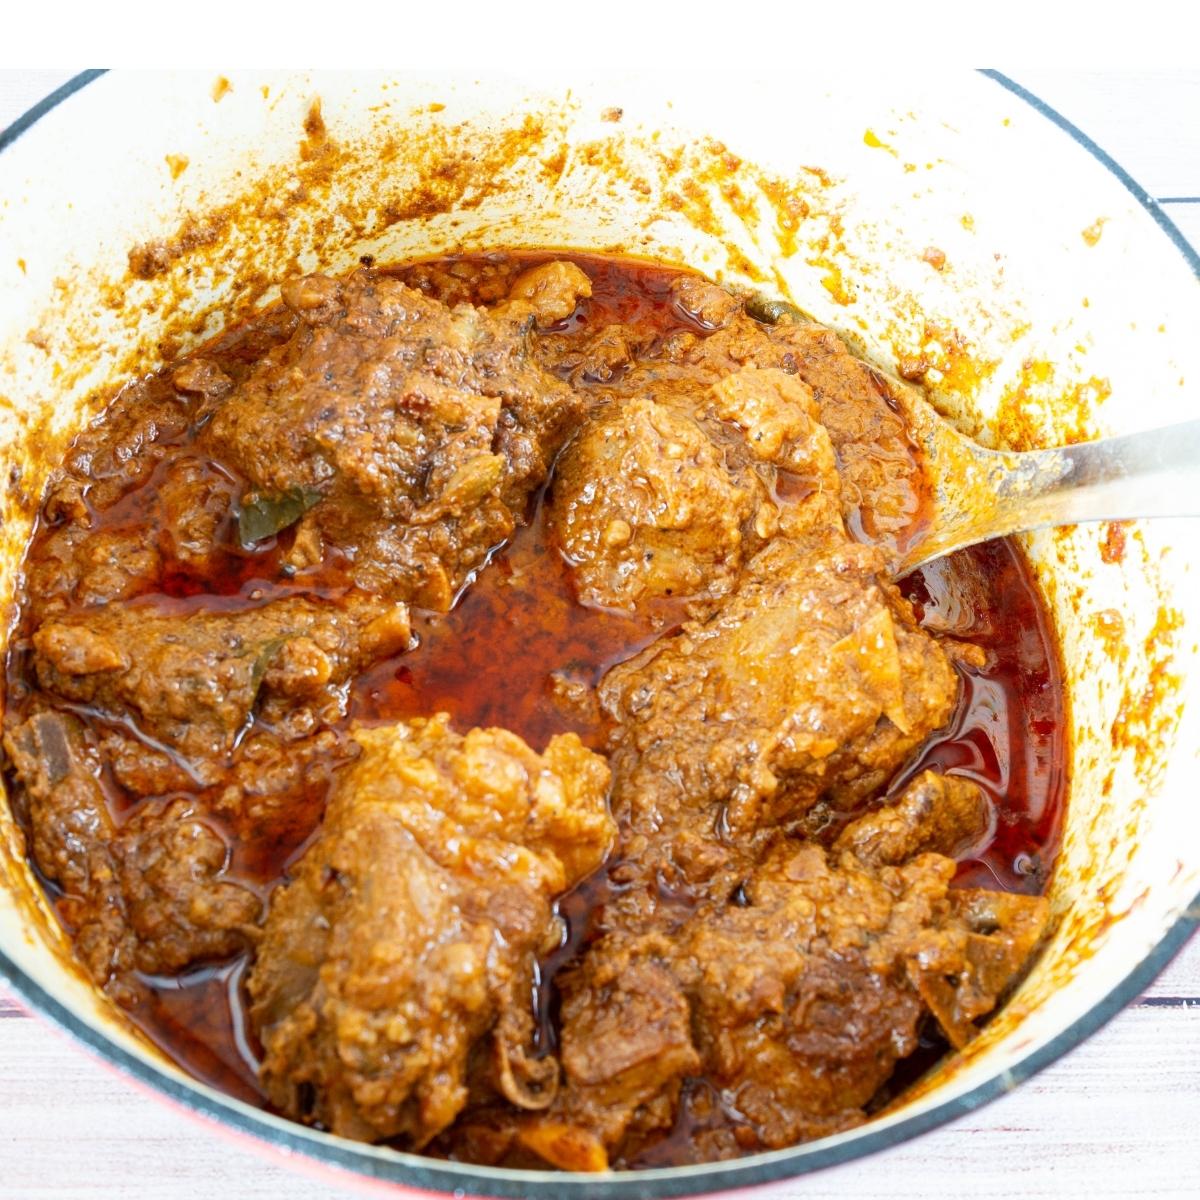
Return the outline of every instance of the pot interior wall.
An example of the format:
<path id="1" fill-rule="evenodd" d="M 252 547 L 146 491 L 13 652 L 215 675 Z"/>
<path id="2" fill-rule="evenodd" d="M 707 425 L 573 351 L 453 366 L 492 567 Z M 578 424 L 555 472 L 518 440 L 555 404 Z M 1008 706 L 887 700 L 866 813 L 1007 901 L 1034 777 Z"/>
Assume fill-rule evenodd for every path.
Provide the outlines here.
<path id="1" fill-rule="evenodd" d="M 886 369 L 923 367 L 933 400 L 984 440 L 1020 447 L 1170 422 L 1190 415 L 1183 383 L 1200 379 L 1200 289 L 1191 267 L 1114 176 L 1023 102 L 983 76 L 845 95 L 819 81 L 715 90 L 685 79 L 547 82 L 535 92 L 505 80 L 243 73 L 222 91 L 211 76 L 105 76 L 57 108 L 0 156 L 0 438 L 8 487 L 0 533 L 0 602 L 9 605 L 45 473 L 72 434 L 103 405 L 107 382 L 147 368 L 213 334 L 225 315 L 272 301 L 275 280 L 298 269 L 350 270 L 364 254 L 385 261 L 462 249 L 552 246 L 637 254 L 693 265 L 724 281 L 788 295 Z M 1120 562 L 1101 528 L 1036 535 L 1026 543 L 1059 630 L 1072 716 L 1071 783 L 1065 839 L 1052 887 L 1057 932 L 1019 994 L 973 1045 L 929 1077 L 891 1122 L 1011 1070 L 1080 1018 L 1137 966 L 1200 890 L 1200 809 L 1195 804 L 1197 719 L 1183 704 L 1194 685 L 1200 594 L 1186 562 L 1196 526 L 1184 522 L 1129 529 Z M 128 1050 L 170 1071 L 80 976 L 24 862 L 20 836 L 6 807 L 0 815 L 0 946 L 17 970 Z M 1053 179 L 1053 196 L 1034 206 L 1029 196 Z M 780 124 L 762 117 L 772 111 L 803 115 Z"/>

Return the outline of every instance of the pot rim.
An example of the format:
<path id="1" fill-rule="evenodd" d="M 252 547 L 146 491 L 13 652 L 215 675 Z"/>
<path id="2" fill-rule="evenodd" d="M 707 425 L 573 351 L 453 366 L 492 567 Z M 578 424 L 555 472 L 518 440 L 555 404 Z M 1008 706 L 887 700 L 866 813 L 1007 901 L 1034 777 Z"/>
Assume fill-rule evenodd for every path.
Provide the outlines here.
<path id="1" fill-rule="evenodd" d="M 123 1048 L 103 1031 L 75 1015 L 21 969 L 0 948 L 0 976 L 25 1003 L 106 1060 L 175 1103 L 285 1154 L 293 1152 L 360 1177 L 434 1192 L 555 1200 L 565 1195 L 597 1200 L 620 1200 L 697 1195 L 760 1185 L 842 1164 L 878 1152 L 950 1122 L 1007 1093 L 1082 1043 L 1139 995 L 1159 975 L 1200 926 L 1200 892 L 1139 963 L 1087 1011 L 1040 1048 L 965 1093 L 883 1127 L 866 1126 L 863 1135 L 825 1145 L 818 1141 L 733 1161 L 597 1175 L 475 1166 L 358 1144 L 276 1118 L 199 1085 L 187 1084 Z M 1200 280 L 1200 255 L 1157 203 L 1111 155 L 1050 105 L 999 71 L 986 68 L 979 73 L 1006 89 L 1064 132 L 1119 180 L 1170 240 Z M 71 78 L 0 132 L 0 154 L 56 106 L 107 72 L 90 68 Z"/>

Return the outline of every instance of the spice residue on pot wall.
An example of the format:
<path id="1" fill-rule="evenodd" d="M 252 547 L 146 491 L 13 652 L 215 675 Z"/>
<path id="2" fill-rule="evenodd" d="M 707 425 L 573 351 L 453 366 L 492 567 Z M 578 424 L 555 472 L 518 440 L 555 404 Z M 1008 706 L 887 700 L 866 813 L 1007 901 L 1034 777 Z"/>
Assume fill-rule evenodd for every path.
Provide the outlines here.
<path id="1" fill-rule="evenodd" d="M 617 93 L 601 104 L 575 96 L 511 102 L 504 118 L 479 113 L 469 85 L 414 102 L 391 83 L 366 98 L 277 85 L 262 89 L 235 80 L 205 118 L 217 135 L 241 136 L 258 121 L 271 129 L 270 151 L 242 153 L 237 170 L 214 177 L 191 141 L 154 149 L 163 195 L 130 213 L 128 244 L 101 247 L 92 261 L 55 260 L 43 245 L 22 248 L 24 290 L 39 311 L 0 345 L 0 440 L 20 451 L 8 464 L 0 540 L 5 552 L 0 592 L 6 603 L 48 468 L 82 422 L 102 408 L 113 380 L 159 366 L 218 331 L 217 312 L 236 317 L 274 298 L 273 280 L 313 267 L 342 272 L 366 255 L 386 261 L 439 252 L 539 245 L 615 251 L 691 266 L 729 283 L 788 297 L 840 331 L 879 365 L 921 380 L 937 405 L 987 442 L 1025 446 L 1084 438 L 1104 428 L 1109 385 L 1104 368 L 1086 369 L 1093 350 L 1064 316 L 1061 329 L 1036 322 L 1002 245 L 980 249 L 986 223 L 953 210 L 911 233 L 868 218 L 856 184 L 817 165 L 785 171 L 759 165 L 721 129 L 701 140 L 668 131 L 669 110 L 652 113 L 657 129 Z M 1156 578 L 1156 553 L 1140 543 L 1119 568 L 1103 563 L 1095 529 L 1033 540 L 1038 570 L 1067 648 L 1067 685 L 1075 692 L 1074 821 L 1055 888 L 1061 954 L 1053 969 L 1035 973 L 1014 1006 L 976 1042 L 976 1055 L 1008 1034 L 1019 1014 L 1054 994 L 1072 965 L 1120 911 L 1129 840 L 1140 836 L 1140 813 L 1114 815 L 1127 796 L 1151 786 L 1175 735 L 1178 633 L 1165 613 L 1170 602 Z M 895 156 L 859 140 L 862 153 L 879 161 L 857 184 L 883 180 L 915 215 L 950 164 L 906 151 L 913 127 L 899 117 L 895 126 L 871 125 Z M 5 882 L 39 910 L 10 821 Z M 1120 614 L 1127 656 L 1118 672 L 1110 657 L 1111 622 L 1096 622 L 1097 612 Z M 1102 254 L 1116 239 L 1114 217 L 1100 245 L 1079 252 Z M 40 913 L 39 930 L 50 940 L 58 936 Z M 1092 600 L 1092 583 L 1102 581 L 1104 600 Z M 931 270 L 930 245 L 938 246 L 940 267 Z M 190 164 L 174 173 L 165 155 Z M 1099 573 L 1121 569 L 1119 586 Z"/>

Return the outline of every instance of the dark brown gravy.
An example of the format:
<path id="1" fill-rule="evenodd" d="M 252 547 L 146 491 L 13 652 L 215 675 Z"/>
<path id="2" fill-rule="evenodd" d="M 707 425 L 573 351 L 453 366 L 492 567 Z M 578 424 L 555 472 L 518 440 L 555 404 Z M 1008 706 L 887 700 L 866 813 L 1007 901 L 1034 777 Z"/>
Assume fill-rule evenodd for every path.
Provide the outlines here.
<path id="1" fill-rule="evenodd" d="M 586 694 L 610 666 L 630 656 L 684 618 L 682 606 L 666 603 L 654 613 L 634 617 L 582 607 L 575 600 L 562 559 L 547 538 L 540 494 L 525 526 L 500 549 L 447 615 L 416 613 L 417 649 L 377 664 L 352 684 L 350 718 L 382 722 L 447 710 L 456 727 L 503 725 L 539 749 L 556 733 L 574 729 L 590 746 L 600 747 L 603 730 Z M 957 554 L 909 577 L 902 586 L 925 624 L 984 647 L 990 658 L 982 669 L 962 668 L 965 688 L 951 725 L 924 746 L 895 781 L 897 785 L 927 766 L 969 776 L 997 800 L 1000 817 L 993 840 L 978 856 L 960 863 L 959 882 L 1026 892 L 1044 891 L 1058 849 L 1064 790 L 1065 728 L 1061 680 L 1051 628 L 1030 571 L 1012 543 L 996 542 Z M 166 979 L 146 978 L 146 996 L 129 1015 L 172 1058 L 197 1078 L 252 1103 L 264 1103 L 256 1075 L 258 1050 L 246 1019 L 242 987 L 245 958 Z M 271 538 L 252 553 L 234 546 L 232 538 L 219 567 L 202 577 L 168 564 L 145 602 L 156 607 L 248 606 L 285 593 L 333 594 L 345 585 L 334 563 L 292 580 L 280 571 L 280 541 Z M 698 327 L 695 319 L 664 302 L 673 270 L 618 260 L 571 256 L 588 270 L 595 293 L 557 333 L 618 321 L 651 326 L 656 334 Z M 591 916 L 612 888 L 603 871 L 558 902 L 570 932 L 563 946 L 542 963 L 536 998 L 543 1053 L 554 1045 L 554 975 L 586 939 Z M 267 843 L 233 845 L 232 870 L 265 893 L 301 851 L 319 817 L 319 807 L 303 806 L 294 827 Z M 155 537 L 155 471 L 95 519 L 100 526 L 137 525 Z M 235 375 L 235 364 L 251 362 L 277 334 L 249 329 L 225 334 L 213 355 Z M 18 635 L 8 661 L 9 705 L 22 705 L 25 663 Z M 681 1121 L 699 1121 L 714 1098 L 698 1093 L 681 1108 Z M 670 1165 L 674 1138 L 667 1138 L 640 1165 Z M 426 267 L 419 264 L 396 272 L 416 284 Z M 930 1041 L 923 1063 L 941 1053 L 941 1043 Z M 153 393 L 154 379 L 133 385 Z M 128 803 L 114 794 L 118 814 Z"/>

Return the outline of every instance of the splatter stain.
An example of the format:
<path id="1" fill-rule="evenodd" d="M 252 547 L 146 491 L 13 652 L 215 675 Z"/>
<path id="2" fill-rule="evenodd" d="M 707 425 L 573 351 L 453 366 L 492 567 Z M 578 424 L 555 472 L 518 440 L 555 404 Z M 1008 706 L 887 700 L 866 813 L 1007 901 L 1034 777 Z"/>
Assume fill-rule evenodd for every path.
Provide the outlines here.
<path id="1" fill-rule="evenodd" d="M 1127 522 L 1113 521 L 1107 523 L 1104 527 L 1104 534 L 1100 549 L 1101 560 L 1107 564 L 1120 564 L 1124 560 L 1126 548 L 1126 528 Z"/>
<path id="2" fill-rule="evenodd" d="M 864 134 L 863 141 L 868 147 L 882 149 L 894 157 L 898 154 L 891 145 L 881 140 L 871 129 L 867 129 Z"/>

